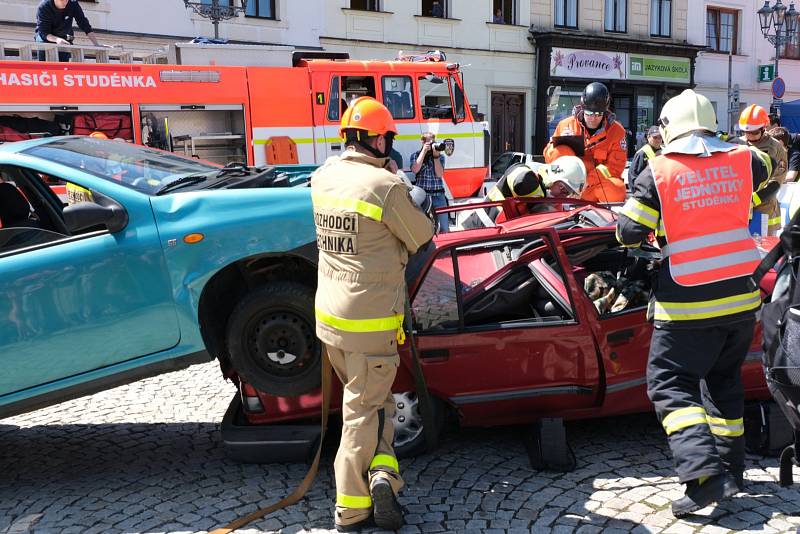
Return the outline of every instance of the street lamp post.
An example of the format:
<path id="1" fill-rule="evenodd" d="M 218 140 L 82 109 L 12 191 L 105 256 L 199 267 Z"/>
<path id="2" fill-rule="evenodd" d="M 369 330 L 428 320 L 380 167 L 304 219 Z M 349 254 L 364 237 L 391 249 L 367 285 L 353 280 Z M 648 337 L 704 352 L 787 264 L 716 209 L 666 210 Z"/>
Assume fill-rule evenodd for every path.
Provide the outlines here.
<path id="1" fill-rule="evenodd" d="M 799 13 L 795 8 L 794 3 L 790 4 L 788 10 L 781 0 L 777 0 L 773 6 L 770 6 L 769 0 L 765 0 L 764 5 L 757 11 L 763 36 L 775 47 L 774 66 L 774 75 L 777 79 L 779 72 L 779 60 L 781 47 L 786 45 L 794 37 L 797 30 Z M 777 113 L 777 105 L 774 94 L 770 112 Z"/>
<path id="2" fill-rule="evenodd" d="M 221 0 L 213 0 L 199 1 L 183 0 L 186 8 L 190 8 L 196 13 L 205 18 L 210 18 L 214 26 L 214 34 L 215 40 L 219 38 L 218 26 L 220 21 L 231 19 L 237 17 L 240 12 L 246 11 L 248 0 L 239 0 L 242 6 L 235 6 L 235 0 L 227 0 L 225 5 L 220 5 Z"/>

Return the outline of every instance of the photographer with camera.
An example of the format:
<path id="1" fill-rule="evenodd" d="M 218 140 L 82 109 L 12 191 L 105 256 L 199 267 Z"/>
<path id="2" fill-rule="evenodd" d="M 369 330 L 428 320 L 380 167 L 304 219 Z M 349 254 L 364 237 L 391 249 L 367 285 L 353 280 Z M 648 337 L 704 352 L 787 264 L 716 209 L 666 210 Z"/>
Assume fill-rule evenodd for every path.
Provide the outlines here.
<path id="1" fill-rule="evenodd" d="M 448 206 L 443 182 L 444 162 L 443 152 L 445 147 L 444 143 L 435 144 L 435 133 L 427 132 L 421 136 L 422 147 L 410 156 L 410 168 L 415 177 L 415 184 L 425 190 L 431 199 L 433 209 Z M 437 219 L 440 234 L 449 231 L 449 214 L 438 214 Z"/>
<path id="2" fill-rule="evenodd" d="M 73 18 L 77 23 L 79 28 L 85 32 L 89 40 L 96 46 L 102 46 L 94 36 L 92 27 L 77 0 L 42 0 L 37 9 L 37 17 L 35 33 L 35 41 L 40 42 L 46 42 L 61 45 L 71 45 L 74 39 Z M 59 51 L 59 62 L 68 62 L 71 57 L 71 53 Z M 45 51 L 39 51 L 39 61 L 45 61 Z"/>

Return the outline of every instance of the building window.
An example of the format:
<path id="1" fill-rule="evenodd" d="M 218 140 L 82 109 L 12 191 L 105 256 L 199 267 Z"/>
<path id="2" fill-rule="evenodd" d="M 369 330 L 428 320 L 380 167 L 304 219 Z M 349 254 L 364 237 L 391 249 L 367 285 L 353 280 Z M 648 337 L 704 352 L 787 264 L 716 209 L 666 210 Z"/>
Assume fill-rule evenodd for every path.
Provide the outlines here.
<path id="1" fill-rule="evenodd" d="M 492 22 L 498 24 L 516 24 L 516 0 L 493 0 L 493 9 Z"/>
<path id="2" fill-rule="evenodd" d="M 605 16 L 604 29 L 608 32 L 626 32 L 626 22 L 627 0 L 605 0 Z"/>
<path id="3" fill-rule="evenodd" d="M 578 0 L 555 0 L 555 27 L 573 28 L 577 29 L 578 27 L 577 17 L 578 7 Z"/>
<path id="4" fill-rule="evenodd" d="M 706 25 L 707 39 L 707 47 L 716 52 L 736 52 L 738 48 L 737 36 L 738 30 L 738 11 L 726 9 L 709 7 L 707 10 Z"/>
<path id="5" fill-rule="evenodd" d="M 800 59 L 800 32 L 793 32 L 792 36 L 785 46 L 781 51 L 780 58 Z"/>
<path id="6" fill-rule="evenodd" d="M 249 0 L 246 9 L 246 16 L 257 17 L 261 18 L 274 19 L 276 18 L 275 13 L 275 0 Z"/>
<path id="7" fill-rule="evenodd" d="M 671 0 L 651 0 L 650 27 L 651 36 L 662 37 L 671 37 Z"/>
<path id="8" fill-rule="evenodd" d="M 425 16 L 440 18 L 449 18 L 448 5 L 447 0 L 422 0 L 422 15 Z"/>
<path id="9" fill-rule="evenodd" d="M 350 8 L 352 9 L 370 11 L 380 11 L 380 5 L 379 0 L 350 0 Z"/>

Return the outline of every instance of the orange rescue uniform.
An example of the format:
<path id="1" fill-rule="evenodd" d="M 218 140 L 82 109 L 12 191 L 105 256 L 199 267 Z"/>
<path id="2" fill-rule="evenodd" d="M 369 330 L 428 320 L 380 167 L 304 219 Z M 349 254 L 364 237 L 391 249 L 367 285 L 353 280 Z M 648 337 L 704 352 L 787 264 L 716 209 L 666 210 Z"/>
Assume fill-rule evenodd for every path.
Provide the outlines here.
<path id="1" fill-rule="evenodd" d="M 594 135 L 590 135 L 587 128 L 574 115 L 559 121 L 553 136 L 583 135 L 586 148 L 584 154 L 581 158 L 585 165 L 587 173 L 586 186 L 581 195 L 581 199 L 597 202 L 625 202 L 626 192 L 624 182 L 621 178 L 627 159 L 627 146 L 625 128 L 617 121 L 610 123 L 605 117 L 601 126 Z M 566 145 L 553 145 L 552 140 L 544 149 L 545 162 L 550 163 L 562 156 L 576 156 L 575 152 Z"/>

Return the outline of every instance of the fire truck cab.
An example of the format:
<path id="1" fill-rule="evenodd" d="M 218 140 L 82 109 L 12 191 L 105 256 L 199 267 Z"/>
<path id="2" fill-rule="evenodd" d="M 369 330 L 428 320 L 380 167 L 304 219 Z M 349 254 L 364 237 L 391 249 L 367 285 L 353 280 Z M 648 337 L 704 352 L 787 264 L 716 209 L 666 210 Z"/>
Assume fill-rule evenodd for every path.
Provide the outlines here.
<path id="1" fill-rule="evenodd" d="M 489 136 L 486 124 L 474 121 L 458 64 L 444 62 L 444 54 L 428 54 L 391 61 L 355 61 L 342 54 L 295 52 L 286 66 L 202 66 L 137 64 L 59 63 L 0 60 L 0 143 L 51 135 L 104 133 L 108 136 L 221 164 L 246 161 L 249 165 L 278 164 L 319 164 L 345 149 L 338 133 L 342 113 L 354 98 L 370 95 L 383 102 L 393 114 L 399 129 L 394 156 L 402 169 L 409 170 L 411 153 L 419 149 L 421 134 L 431 130 L 445 146 L 445 179 L 454 197 L 470 196 L 480 188 L 488 172 Z"/>

